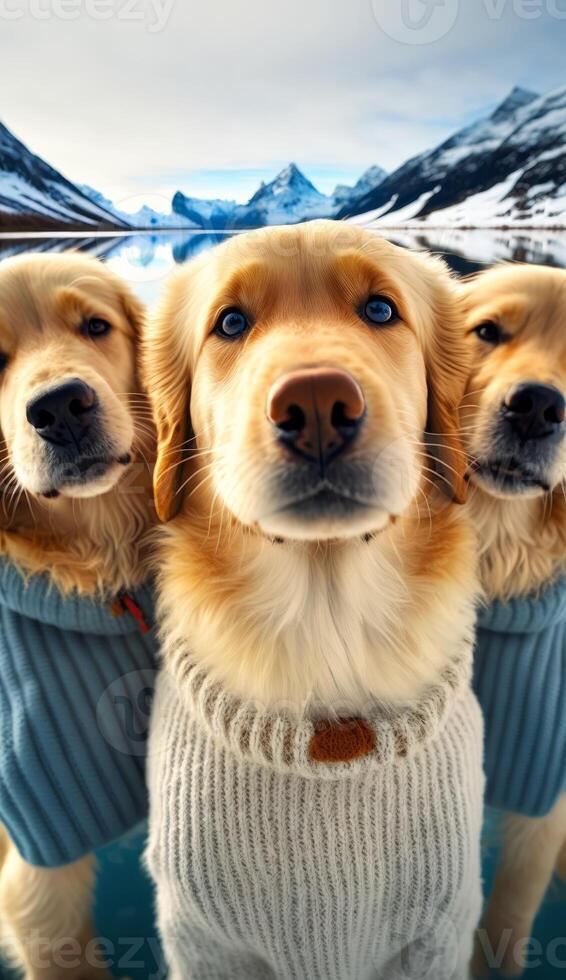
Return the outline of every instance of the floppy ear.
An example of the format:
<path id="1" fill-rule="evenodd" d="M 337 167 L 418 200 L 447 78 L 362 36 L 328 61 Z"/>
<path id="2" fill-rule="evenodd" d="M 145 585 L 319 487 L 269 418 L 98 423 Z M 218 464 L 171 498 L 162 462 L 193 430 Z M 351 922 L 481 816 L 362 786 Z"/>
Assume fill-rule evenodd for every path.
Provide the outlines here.
<path id="1" fill-rule="evenodd" d="M 135 333 L 137 339 L 141 338 L 146 312 L 144 305 L 125 283 L 121 282 L 119 287 L 120 291 L 120 298 L 124 312 Z"/>
<path id="2" fill-rule="evenodd" d="M 165 295 L 155 313 L 147 317 L 142 344 L 142 381 L 152 406 L 157 435 L 157 457 L 154 472 L 154 494 L 156 511 L 161 521 L 168 522 L 178 511 L 181 503 L 178 493 L 182 470 L 181 463 L 187 440 L 192 433 L 189 418 L 190 388 L 187 353 L 183 341 L 185 328 L 182 322 L 183 301 L 174 285 L 180 280 L 176 279 L 167 288 Z"/>
<path id="3" fill-rule="evenodd" d="M 435 287 L 436 295 L 433 326 L 426 356 L 428 388 L 428 413 L 426 435 L 426 443 L 432 466 L 438 477 L 439 485 L 447 495 L 457 503 L 464 503 L 467 495 L 467 483 L 466 478 L 467 462 L 459 432 L 459 408 L 465 392 L 468 369 L 468 352 L 464 341 L 463 312 L 455 286 L 445 272 Z"/>

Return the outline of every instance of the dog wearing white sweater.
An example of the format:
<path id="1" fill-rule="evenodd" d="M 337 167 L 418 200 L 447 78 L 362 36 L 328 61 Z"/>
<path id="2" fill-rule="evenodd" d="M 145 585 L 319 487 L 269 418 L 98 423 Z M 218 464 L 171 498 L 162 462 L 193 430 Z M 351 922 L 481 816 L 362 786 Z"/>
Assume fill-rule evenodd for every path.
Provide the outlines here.
<path id="1" fill-rule="evenodd" d="M 151 812 L 147 862 L 156 884 L 159 925 L 173 980 L 465 980 L 481 903 L 479 845 L 482 805 L 482 727 L 479 709 L 469 687 L 475 582 L 472 541 L 463 511 L 465 461 L 454 425 L 467 374 L 452 280 L 440 260 L 404 251 L 358 228 L 326 221 L 244 234 L 195 259 L 170 281 L 145 334 L 145 380 L 152 397 L 159 441 L 154 495 L 164 526 L 158 558 L 164 665 L 154 704 L 149 756 Z"/>

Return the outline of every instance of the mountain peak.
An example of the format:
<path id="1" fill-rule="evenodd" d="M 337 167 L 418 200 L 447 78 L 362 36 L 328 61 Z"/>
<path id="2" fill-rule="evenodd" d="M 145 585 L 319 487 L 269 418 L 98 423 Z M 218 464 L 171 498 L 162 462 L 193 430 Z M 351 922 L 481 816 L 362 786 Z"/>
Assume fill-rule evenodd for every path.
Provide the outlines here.
<path id="1" fill-rule="evenodd" d="M 314 198 L 324 200 L 324 196 L 308 179 L 294 162 L 290 162 L 277 174 L 273 180 L 267 183 L 263 183 L 247 204 L 253 205 L 266 200 L 281 199 L 289 203 L 293 201 L 307 197 L 312 200 Z"/>
<path id="2" fill-rule="evenodd" d="M 0 210 L 0 225 L 5 225 L 3 212 L 5 207 L 10 217 L 9 222 L 19 222 L 21 227 L 29 226 L 42 228 L 70 226 L 115 228 L 123 227 L 123 223 L 117 215 L 96 202 L 78 186 L 70 181 L 25 146 L 5 124 L 0 123 L 0 199 L 2 203 Z"/>
<path id="3" fill-rule="evenodd" d="M 274 192 L 291 187 L 306 190 L 310 193 L 319 193 L 312 183 L 308 179 L 294 162 L 291 162 L 279 172 L 271 183 L 265 186 L 272 187 Z"/>
<path id="4" fill-rule="evenodd" d="M 282 169 L 278 175 L 279 178 L 289 179 L 293 179 L 295 177 L 300 177 L 304 176 L 295 162 L 292 161 Z"/>
<path id="5" fill-rule="evenodd" d="M 493 112 L 491 118 L 497 120 L 502 119 L 512 114 L 519 109 L 529 104 L 536 99 L 539 98 L 539 94 L 519 86 L 514 86 L 512 90 Z"/>
<path id="6" fill-rule="evenodd" d="M 337 205 L 344 205 L 352 202 L 375 189 L 386 177 L 387 173 L 381 166 L 374 164 L 365 170 L 361 176 L 353 186 L 342 184 L 338 184 L 335 188 L 332 194 L 332 198 Z"/>
<path id="7" fill-rule="evenodd" d="M 0 142 L 6 145 L 10 145 L 14 147 L 18 147 L 23 146 L 17 138 L 7 126 L 0 121 Z"/>

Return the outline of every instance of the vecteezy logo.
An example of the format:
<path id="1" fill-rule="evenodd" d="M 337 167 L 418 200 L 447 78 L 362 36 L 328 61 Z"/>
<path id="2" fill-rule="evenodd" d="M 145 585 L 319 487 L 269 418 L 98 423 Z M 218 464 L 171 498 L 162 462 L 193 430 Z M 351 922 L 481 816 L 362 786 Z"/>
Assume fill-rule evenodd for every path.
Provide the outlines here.
<path id="1" fill-rule="evenodd" d="M 432 43 L 444 37 L 453 27 L 457 19 L 459 0 L 371 0 L 374 16 L 380 28 L 392 39 L 404 44 L 419 45 Z"/>
<path id="2" fill-rule="evenodd" d="M 129 672 L 114 679 L 103 692 L 98 701 L 96 709 L 98 729 L 103 737 L 115 750 L 124 755 L 141 756 L 146 754 L 150 712 L 157 675 L 157 671 L 147 668 Z"/>

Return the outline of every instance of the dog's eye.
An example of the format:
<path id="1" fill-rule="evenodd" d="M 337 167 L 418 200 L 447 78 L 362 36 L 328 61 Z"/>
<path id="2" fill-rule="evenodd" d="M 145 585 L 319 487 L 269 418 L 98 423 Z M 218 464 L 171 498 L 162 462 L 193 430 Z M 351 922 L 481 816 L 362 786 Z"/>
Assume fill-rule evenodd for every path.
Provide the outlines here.
<path id="1" fill-rule="evenodd" d="M 8 362 L 8 357 L 6 354 L 0 353 L 0 374 L 4 371 L 7 366 Z"/>
<path id="2" fill-rule="evenodd" d="M 222 337 L 232 339 L 242 335 L 248 328 L 250 324 L 245 314 L 240 310 L 236 308 L 232 308 L 224 311 L 220 316 L 215 327 L 215 332 Z"/>
<path id="3" fill-rule="evenodd" d="M 398 319 L 398 313 L 394 303 L 386 297 L 382 296 L 371 296 L 361 311 L 362 318 L 374 325 L 387 325 Z"/>
<path id="4" fill-rule="evenodd" d="M 504 338 L 503 330 L 493 321 L 487 321 L 477 326 L 473 332 L 484 342 L 492 346 L 496 346 L 503 342 Z"/>
<path id="5" fill-rule="evenodd" d="M 86 336 L 96 338 L 101 337 L 107 334 L 111 331 L 111 324 L 102 318 L 94 317 L 84 323 L 83 327 L 83 331 Z"/>

